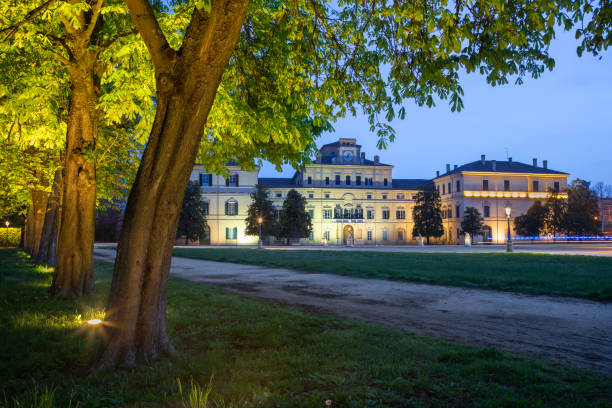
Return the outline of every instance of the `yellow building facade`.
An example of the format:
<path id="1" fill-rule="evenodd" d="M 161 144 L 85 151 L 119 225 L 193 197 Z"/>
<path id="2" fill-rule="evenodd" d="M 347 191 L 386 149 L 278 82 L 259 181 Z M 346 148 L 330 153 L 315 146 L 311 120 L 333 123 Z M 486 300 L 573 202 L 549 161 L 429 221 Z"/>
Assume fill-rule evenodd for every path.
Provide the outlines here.
<path id="1" fill-rule="evenodd" d="M 417 193 L 424 187 L 433 185 L 440 191 L 445 235 L 434 242 L 452 244 L 464 242 L 459 231 L 465 207 L 476 207 L 485 220 L 486 232 L 480 239 L 492 242 L 505 241 L 506 221 L 504 207 L 511 205 L 513 218 L 524 213 L 536 199 L 545 199 L 547 188 L 562 190 L 566 188 L 569 174 L 548 169 L 546 163 L 541 167 L 511 161 L 481 160 L 451 169 L 449 164 L 444 174 L 439 174 L 433 179 L 396 179 L 392 177 L 393 165 L 381 163 L 377 155 L 370 161 L 353 138 L 341 138 L 336 142 L 322 146 L 315 160 L 289 178 L 258 178 L 259 168 L 252 171 L 243 171 L 234 163 L 229 163 L 227 167 L 231 174 L 229 178 L 207 172 L 203 165 L 195 165 L 190 179 L 200 184 L 203 198 L 208 206 L 209 243 L 213 245 L 252 245 L 257 243 L 258 237 L 245 235 L 245 220 L 251 200 L 250 194 L 258 183 L 266 187 L 275 208 L 279 211 L 289 190 L 295 189 L 307 199 L 306 207 L 312 218 L 313 231 L 310 237 L 300 241 L 303 245 L 395 245 L 416 244 L 416 239 L 412 237 L 412 211 Z"/>

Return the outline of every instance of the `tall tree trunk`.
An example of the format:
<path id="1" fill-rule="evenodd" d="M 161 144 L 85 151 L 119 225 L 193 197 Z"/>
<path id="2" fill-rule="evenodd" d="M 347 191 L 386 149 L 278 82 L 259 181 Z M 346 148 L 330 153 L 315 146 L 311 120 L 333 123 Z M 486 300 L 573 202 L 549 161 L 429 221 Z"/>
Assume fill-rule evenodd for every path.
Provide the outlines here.
<path id="1" fill-rule="evenodd" d="M 40 175 L 38 177 L 40 184 L 38 187 L 32 190 L 31 195 L 32 201 L 27 213 L 24 243 L 24 251 L 30 255 L 32 259 L 36 258 L 38 253 L 41 235 L 42 233 L 49 194 L 42 189 L 45 180 L 44 176 Z"/>
<path id="2" fill-rule="evenodd" d="M 86 46 L 79 50 L 83 52 L 68 69 L 72 82 L 67 129 L 67 138 L 62 195 L 62 205 L 57 250 L 57 262 L 50 294 L 55 297 L 78 297 L 94 291 L 93 257 L 96 187 L 94 154 L 98 123 L 98 115 L 96 107 L 98 100 L 98 93 L 95 82 L 96 55 L 87 51 Z"/>
<path id="3" fill-rule="evenodd" d="M 61 198 L 62 172 L 61 168 L 55 171 L 51 194 L 48 199 L 46 212 L 39 247 L 38 254 L 35 260 L 37 264 L 55 265 L 57 257 L 56 253 L 59 223 Z"/>
<path id="4" fill-rule="evenodd" d="M 226 0 L 213 3 L 210 13 L 195 11 L 185 37 L 182 53 L 167 61 L 162 56 L 154 54 L 152 59 L 169 64 L 161 67 L 156 62 L 156 73 L 158 104 L 153 128 L 128 200 L 116 256 L 113 278 L 103 329 L 103 337 L 98 357 L 91 370 L 95 371 L 108 367 L 152 361 L 172 352 L 173 348 L 167 335 L 166 308 L 167 282 L 182 200 L 193 165 L 205 123 L 226 65 L 236 43 L 246 12 L 248 0 Z M 146 43 L 149 38 L 138 18 L 142 17 L 142 10 L 154 19 L 148 3 L 127 1 L 132 17 Z"/>

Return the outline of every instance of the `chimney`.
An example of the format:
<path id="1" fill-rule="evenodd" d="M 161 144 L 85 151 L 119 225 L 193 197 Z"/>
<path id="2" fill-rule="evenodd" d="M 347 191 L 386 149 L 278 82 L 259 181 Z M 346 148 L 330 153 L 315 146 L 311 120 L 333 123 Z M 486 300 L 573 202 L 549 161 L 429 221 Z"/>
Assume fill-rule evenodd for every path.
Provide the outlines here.
<path id="1" fill-rule="evenodd" d="M 374 156 L 374 161 L 375 163 L 379 163 L 379 156 L 377 155 Z"/>
<path id="2" fill-rule="evenodd" d="M 456 170 L 458 167 L 459 166 L 455 164 L 454 166 L 454 170 Z"/>
<path id="3" fill-rule="evenodd" d="M 509 157 L 508 160 L 508 164 L 511 165 L 512 165 L 512 157 Z"/>
<path id="4" fill-rule="evenodd" d="M 484 167 L 485 163 L 485 156 L 483 153 L 481 156 L 481 163 Z"/>
<path id="5" fill-rule="evenodd" d="M 439 177 L 440 175 L 440 171 L 438 171 L 440 170 L 436 171 L 436 177 Z"/>
<path id="6" fill-rule="evenodd" d="M 447 163 L 446 166 L 446 171 L 447 173 L 450 172 L 450 164 Z"/>
<path id="7" fill-rule="evenodd" d="M 533 167 L 537 167 L 537 158 L 533 158 Z"/>
<path id="8" fill-rule="evenodd" d="M 365 161 L 365 154 L 363 151 L 360 156 L 360 161 L 362 165 Z"/>
<path id="9" fill-rule="evenodd" d="M 492 160 L 491 162 L 492 166 L 492 170 L 495 171 L 496 171 L 496 160 Z"/>
<path id="10" fill-rule="evenodd" d="M 546 169 L 548 168 L 548 162 L 547 160 L 543 160 L 543 168 Z"/>

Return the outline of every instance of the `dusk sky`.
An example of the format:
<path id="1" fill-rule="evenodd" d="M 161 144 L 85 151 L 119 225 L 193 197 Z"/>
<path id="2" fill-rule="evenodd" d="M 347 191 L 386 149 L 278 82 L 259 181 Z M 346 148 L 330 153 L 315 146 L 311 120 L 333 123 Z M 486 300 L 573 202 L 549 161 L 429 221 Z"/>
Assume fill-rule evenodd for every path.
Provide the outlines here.
<path id="1" fill-rule="evenodd" d="M 435 108 L 419 107 L 412 101 L 406 101 L 406 120 L 393 120 L 392 125 L 397 130 L 397 138 L 386 150 L 378 151 L 376 147 L 377 136 L 370 132 L 366 116 L 348 117 L 334 124 L 335 132 L 325 134 L 316 141 L 318 145 L 335 141 L 340 137 L 355 137 L 369 159 L 378 153 L 382 162 L 394 165 L 393 176 L 397 178 L 433 178 L 437 169 L 444 173 L 445 163 L 460 165 L 480 159 L 480 154 L 486 154 L 487 159 L 506 160 L 507 154 L 516 161 L 531 163 L 533 157 L 538 159 L 539 166 L 545 158 L 550 168 L 571 173 L 570 180 L 578 177 L 594 182 L 601 181 L 612 185 L 612 52 L 603 52 L 601 60 L 586 53 L 580 59 L 576 53 L 577 42 L 572 33 L 560 32 L 550 48 L 550 55 L 557 61 L 553 72 L 545 72 L 540 79 L 525 78 L 523 85 L 510 84 L 500 87 L 491 87 L 480 74 L 464 75 L 462 79 L 464 110 L 452 113 L 446 101 L 439 102 Z M 267 162 L 259 173 L 263 177 L 280 176 Z M 287 165 L 282 176 L 290 177 L 294 170 Z"/>

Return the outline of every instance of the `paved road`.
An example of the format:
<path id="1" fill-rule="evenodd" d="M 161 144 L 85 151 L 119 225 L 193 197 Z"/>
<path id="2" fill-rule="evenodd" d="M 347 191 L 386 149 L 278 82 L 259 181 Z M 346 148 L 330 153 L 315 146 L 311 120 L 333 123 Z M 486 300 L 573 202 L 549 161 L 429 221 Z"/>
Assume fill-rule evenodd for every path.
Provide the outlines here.
<path id="1" fill-rule="evenodd" d="M 189 259 L 175 257 L 172 262 L 171 275 L 185 279 L 216 285 L 237 293 L 282 304 L 294 305 L 317 311 L 384 325 L 469 344 L 491 346 L 519 354 L 546 359 L 564 364 L 601 371 L 612 375 L 612 304 L 569 298 L 528 295 L 494 291 L 341 276 Z M 97 247 L 94 252 L 97 259 L 113 260 L 115 252 Z"/>

